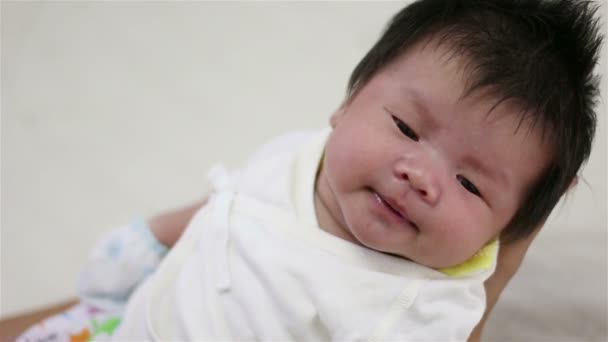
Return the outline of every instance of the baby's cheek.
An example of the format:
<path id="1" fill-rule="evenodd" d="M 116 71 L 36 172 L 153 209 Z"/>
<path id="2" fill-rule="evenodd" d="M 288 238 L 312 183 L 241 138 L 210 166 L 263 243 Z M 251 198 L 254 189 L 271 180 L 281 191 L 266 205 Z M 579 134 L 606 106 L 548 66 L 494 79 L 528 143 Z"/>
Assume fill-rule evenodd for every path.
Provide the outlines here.
<path id="1" fill-rule="evenodd" d="M 335 186 L 343 187 L 349 185 L 343 183 L 349 183 L 352 176 L 353 169 L 346 166 L 353 166 L 353 160 L 351 156 L 343 151 L 338 149 L 328 150 L 326 152 L 326 158 L 323 166 L 328 177 L 332 184 Z"/>
<path id="2" fill-rule="evenodd" d="M 479 222 L 470 218 L 457 215 L 454 215 L 451 220 L 445 223 L 442 240 L 444 241 L 443 258 L 447 260 L 451 260 L 457 263 L 464 261 L 481 249 L 485 243 L 482 233 L 479 228 Z"/>
<path id="3" fill-rule="evenodd" d="M 370 165 L 375 165 L 374 156 L 378 154 L 359 144 L 343 140 L 335 141 L 335 142 L 327 147 L 327 167 L 331 169 L 335 178 L 345 179 L 352 178 L 357 178 L 369 172 L 372 172 L 374 168 L 370 168 Z"/>

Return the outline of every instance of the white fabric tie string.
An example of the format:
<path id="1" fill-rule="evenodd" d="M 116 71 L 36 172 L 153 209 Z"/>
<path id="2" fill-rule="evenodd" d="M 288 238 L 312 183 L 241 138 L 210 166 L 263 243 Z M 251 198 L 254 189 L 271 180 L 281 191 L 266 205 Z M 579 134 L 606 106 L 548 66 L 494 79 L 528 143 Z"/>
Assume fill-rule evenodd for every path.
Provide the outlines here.
<path id="1" fill-rule="evenodd" d="M 212 253 L 218 258 L 216 261 L 217 289 L 221 291 L 225 291 L 229 290 L 231 285 L 230 278 L 229 260 L 230 228 L 230 216 L 235 192 L 233 180 L 230 174 L 223 165 L 219 164 L 211 168 L 208 174 L 208 180 L 213 184 L 216 209 L 214 234 L 217 238 L 216 253 Z"/>

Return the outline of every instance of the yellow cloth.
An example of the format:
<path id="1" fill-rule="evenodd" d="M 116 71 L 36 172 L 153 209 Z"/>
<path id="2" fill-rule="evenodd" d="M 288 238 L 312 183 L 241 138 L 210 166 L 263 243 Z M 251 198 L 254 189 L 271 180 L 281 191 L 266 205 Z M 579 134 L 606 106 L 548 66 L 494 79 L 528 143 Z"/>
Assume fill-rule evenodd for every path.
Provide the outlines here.
<path id="1" fill-rule="evenodd" d="M 466 276 L 467 275 L 492 268 L 493 264 L 497 257 L 499 241 L 494 239 L 493 241 L 484 246 L 483 248 L 470 258 L 464 262 L 458 265 L 438 270 L 449 276 L 456 277 Z"/>

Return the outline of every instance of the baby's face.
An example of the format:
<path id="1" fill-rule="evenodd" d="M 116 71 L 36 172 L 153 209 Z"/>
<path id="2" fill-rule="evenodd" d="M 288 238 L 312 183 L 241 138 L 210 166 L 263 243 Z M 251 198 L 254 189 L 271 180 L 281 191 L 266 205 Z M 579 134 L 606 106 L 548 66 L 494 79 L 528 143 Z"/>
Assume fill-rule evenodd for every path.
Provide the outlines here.
<path id="1" fill-rule="evenodd" d="M 429 43 L 424 48 L 419 45 L 411 49 L 377 74 L 346 104 L 330 117 L 333 130 L 326 145 L 325 158 L 317 180 L 315 201 L 318 219 L 322 228 L 335 235 L 376 250 L 401 256 L 430 267 L 439 268 L 453 266 L 468 259 L 490 240 L 496 237 L 510 220 L 523 200 L 527 189 L 540 175 L 550 161 L 550 148 L 525 121 L 520 123 L 519 108 L 510 102 L 504 102 L 490 111 L 496 103 L 496 98 L 475 93 L 462 98 L 465 85 L 460 61 L 443 48 Z"/>

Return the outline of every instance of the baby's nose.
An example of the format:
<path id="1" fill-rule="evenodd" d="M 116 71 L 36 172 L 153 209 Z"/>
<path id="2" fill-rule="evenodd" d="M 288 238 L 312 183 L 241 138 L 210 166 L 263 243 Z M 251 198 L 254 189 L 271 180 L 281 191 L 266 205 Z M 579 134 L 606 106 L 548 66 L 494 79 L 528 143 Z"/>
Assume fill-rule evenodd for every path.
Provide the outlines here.
<path id="1" fill-rule="evenodd" d="M 440 189 L 437 172 L 430 166 L 425 167 L 411 163 L 404 163 L 399 170 L 399 178 L 408 186 L 415 190 L 423 200 L 433 206 L 438 202 L 440 195 Z"/>

